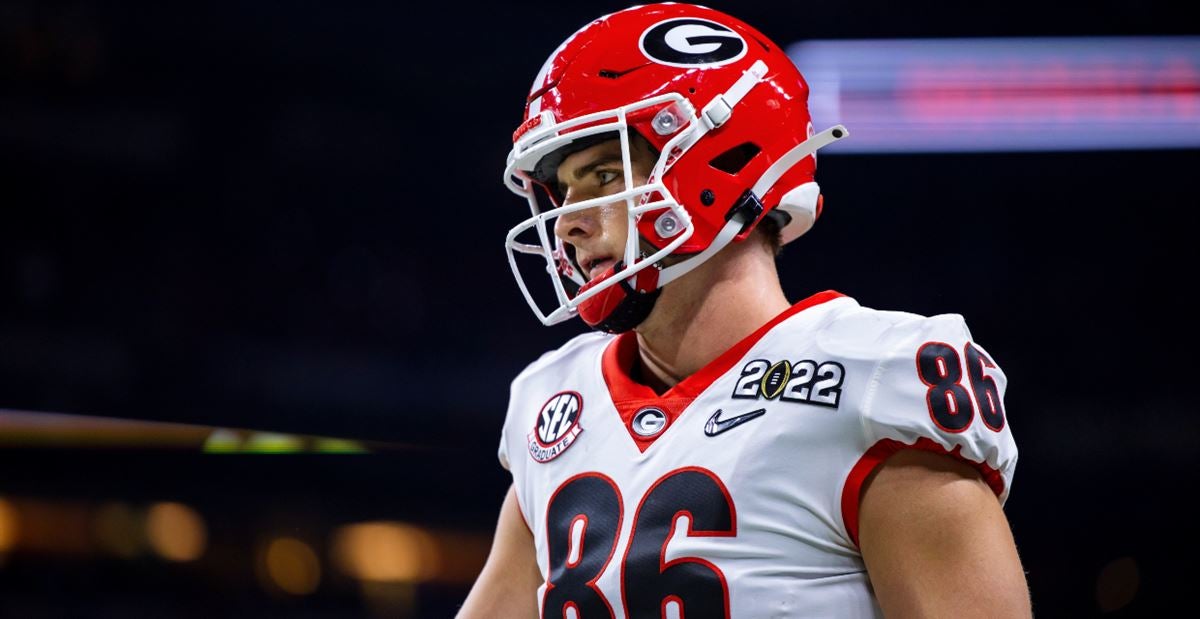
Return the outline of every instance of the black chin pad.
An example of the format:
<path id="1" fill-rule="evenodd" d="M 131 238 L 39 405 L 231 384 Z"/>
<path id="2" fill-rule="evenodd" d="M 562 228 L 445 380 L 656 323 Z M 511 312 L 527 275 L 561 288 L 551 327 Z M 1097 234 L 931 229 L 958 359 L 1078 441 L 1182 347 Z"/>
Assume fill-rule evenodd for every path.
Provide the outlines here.
<path id="1" fill-rule="evenodd" d="M 623 333 L 632 329 L 642 323 L 648 316 L 652 310 L 661 292 L 661 288 L 657 288 L 652 291 L 643 293 L 635 290 L 629 284 L 627 280 L 618 284 L 625 289 L 626 296 L 606 319 L 592 328 L 614 334 Z"/>

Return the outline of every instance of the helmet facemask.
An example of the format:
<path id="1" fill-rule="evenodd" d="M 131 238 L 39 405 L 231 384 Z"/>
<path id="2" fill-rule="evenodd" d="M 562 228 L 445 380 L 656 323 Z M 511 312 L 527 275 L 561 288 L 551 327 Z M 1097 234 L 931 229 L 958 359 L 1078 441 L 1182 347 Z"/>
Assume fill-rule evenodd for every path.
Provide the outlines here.
<path id="1" fill-rule="evenodd" d="M 504 181 L 511 191 L 527 199 L 533 215 L 510 230 L 506 242 L 511 268 L 530 307 L 545 325 L 556 324 L 579 314 L 579 307 L 616 286 L 624 285 L 629 293 L 650 294 L 659 287 L 657 274 L 642 271 L 662 268 L 662 261 L 690 238 L 695 228 L 689 213 L 660 180 L 674 162 L 698 139 L 701 127 L 689 101 L 672 93 L 608 111 L 589 115 L 555 125 L 552 115 L 545 114 L 517 140 L 506 167 Z M 616 268 L 589 283 L 574 259 L 572 247 L 554 235 L 552 222 L 566 214 L 606 206 L 623 201 L 625 210 L 626 242 Z M 613 194 L 562 205 L 547 181 L 547 172 L 557 168 L 557 163 L 541 165 L 549 157 L 560 161 L 569 154 L 608 139 L 620 141 L 624 189 Z M 636 135 L 631 118 L 652 116 L 652 126 L 675 134 L 659 154 L 644 184 L 634 185 L 633 141 Z M 546 273 L 550 273 L 556 307 L 545 311 L 532 293 L 517 259 L 517 253 L 540 257 Z M 652 218 L 660 235 L 670 240 L 660 248 L 644 242 L 637 226 L 645 217 Z"/>
<path id="2" fill-rule="evenodd" d="M 668 3 L 634 7 L 599 18 L 569 37 L 550 56 L 535 79 L 525 103 L 524 121 L 515 135 L 502 182 L 529 202 L 532 216 L 510 230 L 505 243 L 511 267 L 529 306 L 544 324 L 556 324 L 578 314 L 592 327 L 615 332 L 635 326 L 646 316 L 627 310 L 631 299 L 648 314 L 658 290 L 712 257 L 730 243 L 746 239 L 763 217 L 777 217 L 783 244 L 803 235 L 821 213 L 821 195 L 814 179 L 817 149 L 848 134 L 840 125 L 814 135 L 807 107 L 808 85 L 785 53 L 754 28 L 724 13 L 696 5 Z M 575 150 L 606 137 L 620 140 L 625 188 L 614 194 L 564 205 L 552 195 L 558 180 L 547 175 Z M 618 266 L 588 281 L 572 256 L 572 245 L 556 238 L 552 222 L 563 216 L 615 202 L 622 204 L 626 237 L 622 252 L 607 241 L 602 249 Z M 651 172 L 639 186 L 633 186 L 632 135 L 644 137 L 659 154 Z M 530 283 L 548 276 L 552 284 L 539 291 Z M 615 220 L 607 219 L 604 230 L 611 231 Z"/>

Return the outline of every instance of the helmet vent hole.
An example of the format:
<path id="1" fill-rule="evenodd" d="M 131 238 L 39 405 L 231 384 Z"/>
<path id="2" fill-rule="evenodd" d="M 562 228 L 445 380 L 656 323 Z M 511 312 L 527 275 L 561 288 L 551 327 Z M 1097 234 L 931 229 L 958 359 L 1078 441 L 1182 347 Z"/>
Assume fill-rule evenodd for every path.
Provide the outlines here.
<path id="1" fill-rule="evenodd" d="M 713 159 L 709 163 L 710 166 L 727 174 L 736 175 L 762 150 L 757 145 L 751 142 L 745 142 L 724 152 Z"/>

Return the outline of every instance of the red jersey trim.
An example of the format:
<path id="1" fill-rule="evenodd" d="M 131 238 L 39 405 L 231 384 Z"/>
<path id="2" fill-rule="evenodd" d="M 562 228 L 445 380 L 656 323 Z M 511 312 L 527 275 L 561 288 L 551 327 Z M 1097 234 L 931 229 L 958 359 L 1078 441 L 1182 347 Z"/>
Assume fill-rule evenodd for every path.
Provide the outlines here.
<path id="1" fill-rule="evenodd" d="M 602 357 L 601 369 L 612 401 L 621 417 L 625 427 L 642 453 L 657 439 L 667 432 L 681 413 L 718 378 L 726 373 L 767 333 L 781 322 L 805 310 L 845 295 L 836 291 L 828 290 L 813 295 L 793 305 L 727 350 L 705 366 L 659 396 L 653 389 L 634 380 L 630 375 L 638 350 L 636 332 L 630 331 L 619 335 L 606 348 Z M 667 425 L 663 431 L 652 437 L 644 437 L 632 432 L 631 423 L 636 412 L 648 406 L 659 408 L 667 415 Z"/>
<path id="2" fill-rule="evenodd" d="M 858 533 L 859 513 L 862 485 L 870 474 L 892 455 L 904 449 L 917 449 L 945 455 L 974 467 L 997 496 L 1001 496 L 1004 491 L 1005 484 L 1001 473 L 987 464 L 970 460 L 961 454 L 962 445 L 956 446 L 952 451 L 946 450 L 943 446 L 928 438 L 919 438 L 915 444 L 910 445 L 891 439 L 882 439 L 869 448 L 852 469 L 846 480 L 841 498 L 843 521 L 853 543 L 857 548 L 859 544 Z"/>

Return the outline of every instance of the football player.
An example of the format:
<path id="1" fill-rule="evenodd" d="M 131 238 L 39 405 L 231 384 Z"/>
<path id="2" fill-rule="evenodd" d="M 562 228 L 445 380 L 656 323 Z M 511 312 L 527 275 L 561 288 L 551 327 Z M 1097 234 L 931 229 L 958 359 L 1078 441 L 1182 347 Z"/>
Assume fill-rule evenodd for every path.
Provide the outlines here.
<path id="1" fill-rule="evenodd" d="M 511 230 L 507 240 L 511 267 L 534 314 L 548 325 L 578 316 L 594 329 L 533 362 L 514 380 L 498 456 L 514 480 L 503 504 L 491 554 L 459 614 L 460 618 L 861 617 L 1029 617 L 1031 600 L 1003 508 L 1018 457 L 1003 403 L 1007 378 L 956 313 L 933 316 L 870 309 L 833 290 L 790 303 L 781 289 L 775 261 L 779 246 L 803 235 L 822 213 L 822 197 L 815 179 L 816 150 L 849 134 L 840 126 L 814 132 L 807 109 L 808 85 L 783 51 L 760 32 L 723 12 L 680 3 L 633 7 L 601 18 L 573 34 L 548 58 L 533 84 L 504 174 L 504 183 L 529 202 L 533 215 Z M 530 259 L 546 285 L 540 293 L 526 274 Z"/>

